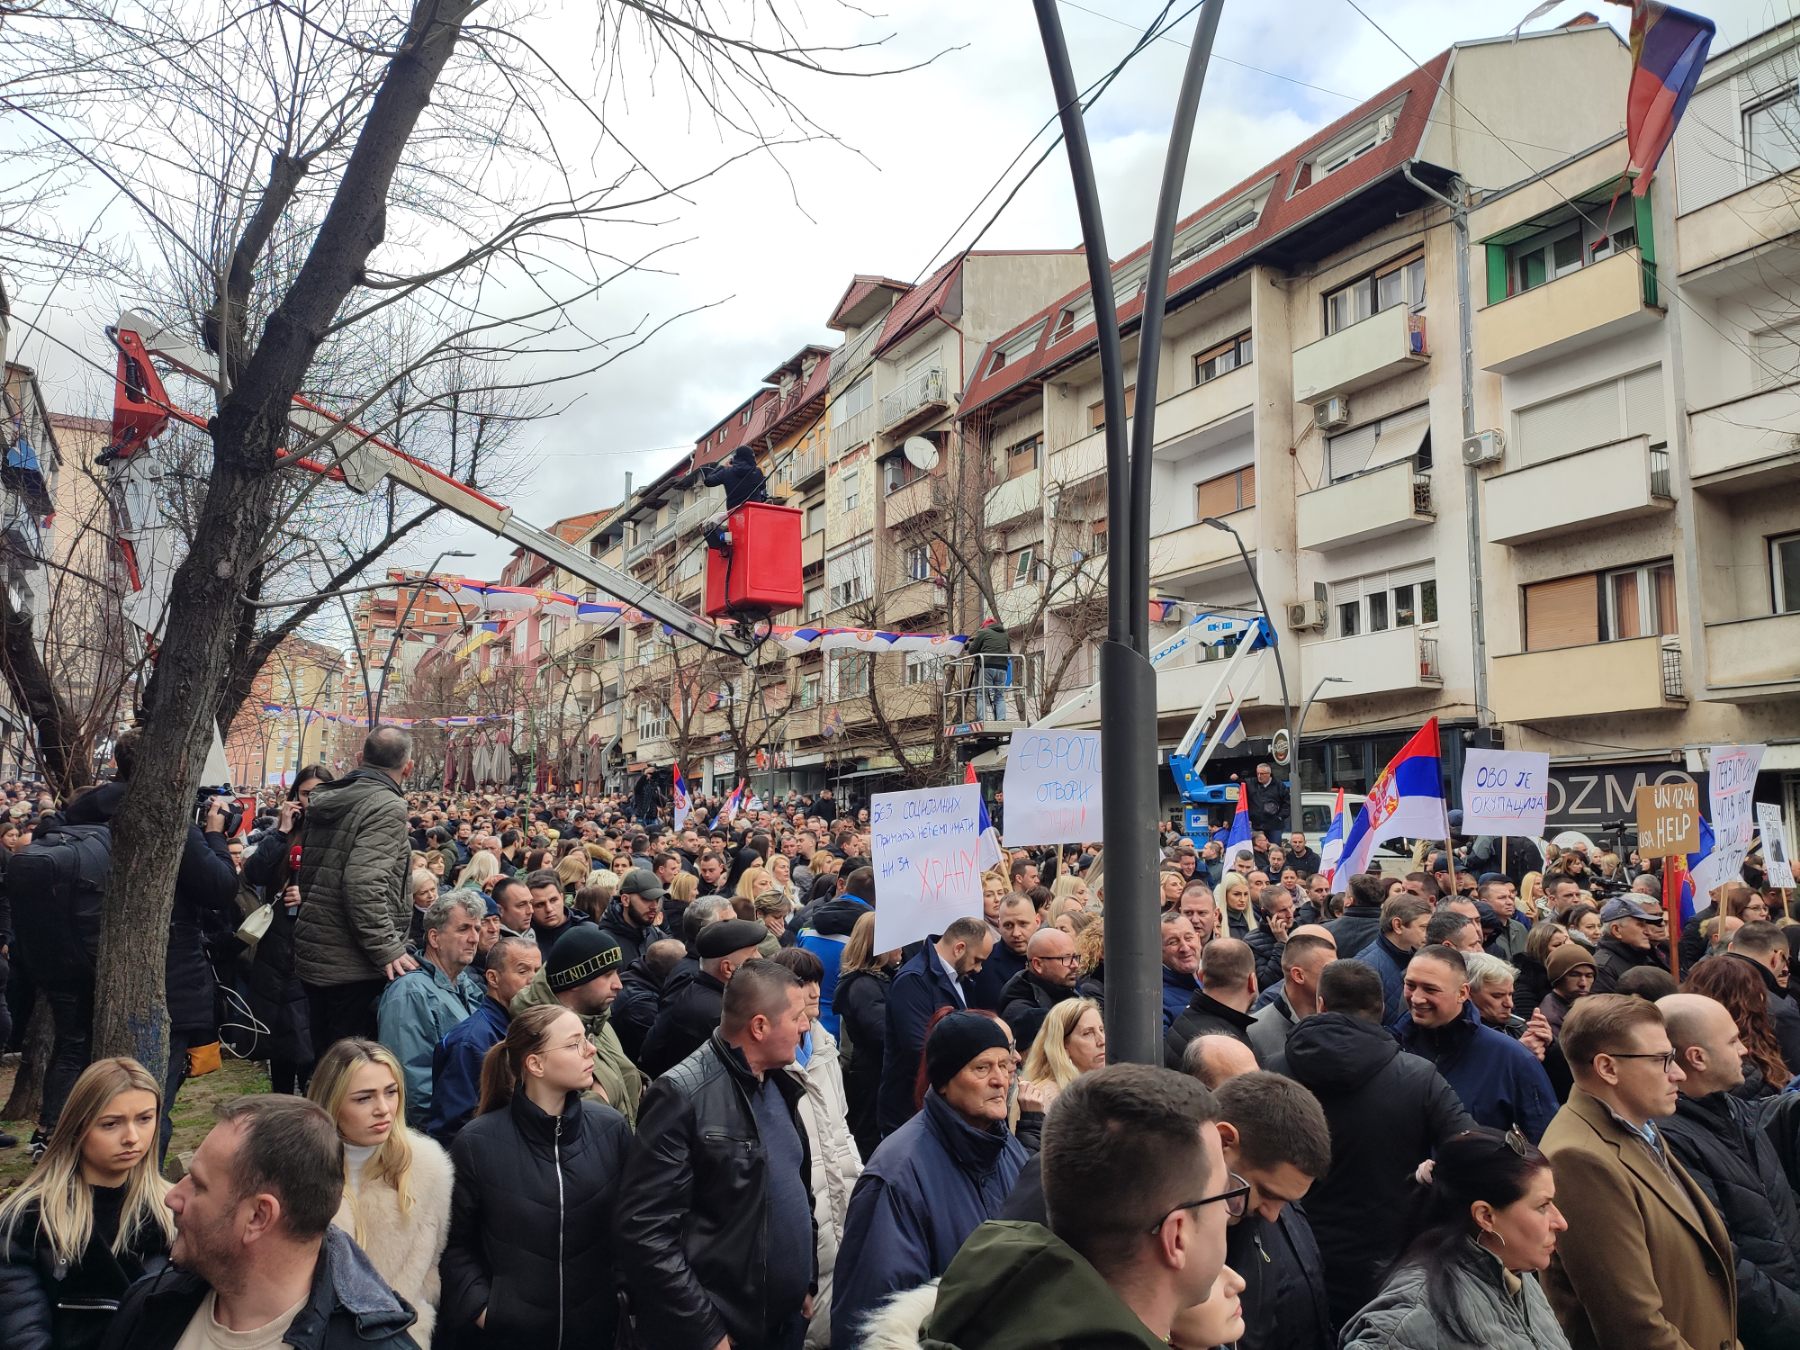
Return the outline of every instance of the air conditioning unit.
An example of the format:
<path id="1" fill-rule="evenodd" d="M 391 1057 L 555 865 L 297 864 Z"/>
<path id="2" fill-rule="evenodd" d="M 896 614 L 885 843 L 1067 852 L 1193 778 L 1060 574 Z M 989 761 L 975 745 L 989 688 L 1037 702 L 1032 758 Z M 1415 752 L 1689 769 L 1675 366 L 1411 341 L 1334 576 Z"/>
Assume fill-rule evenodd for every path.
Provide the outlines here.
<path id="1" fill-rule="evenodd" d="M 1462 458 L 1465 466 L 1476 467 L 1500 463 L 1504 454 L 1504 438 L 1498 430 L 1487 430 L 1465 439 L 1462 444 Z"/>
<path id="2" fill-rule="evenodd" d="M 1377 136 L 1379 141 L 1387 141 L 1393 137 L 1397 128 L 1397 114 L 1388 113 L 1381 116 L 1377 124 Z"/>
<path id="3" fill-rule="evenodd" d="M 1315 427 L 1321 431 L 1336 431 L 1348 425 L 1350 418 L 1350 409 L 1347 397 L 1335 396 L 1315 405 L 1313 410 Z"/>
<path id="4" fill-rule="evenodd" d="M 1287 608 L 1288 626 L 1295 631 L 1304 632 L 1319 632 L 1325 629 L 1327 621 L 1326 603 L 1322 600 L 1315 599 L 1288 604 Z"/>

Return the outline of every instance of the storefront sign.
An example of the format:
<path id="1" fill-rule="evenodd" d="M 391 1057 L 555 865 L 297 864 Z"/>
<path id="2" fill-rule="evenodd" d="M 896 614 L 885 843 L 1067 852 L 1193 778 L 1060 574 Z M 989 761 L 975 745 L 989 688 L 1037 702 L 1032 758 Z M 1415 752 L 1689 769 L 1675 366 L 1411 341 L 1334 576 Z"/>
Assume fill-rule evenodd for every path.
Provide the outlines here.
<path id="1" fill-rule="evenodd" d="M 1546 833 L 1572 829 L 1588 833 L 1621 833 L 1631 828 L 1635 820 L 1635 793 L 1639 786 L 1677 782 L 1695 782 L 1703 800 L 1707 789 L 1707 774 L 1691 773 L 1677 763 L 1665 760 L 1604 764 L 1552 764 L 1546 800 Z"/>

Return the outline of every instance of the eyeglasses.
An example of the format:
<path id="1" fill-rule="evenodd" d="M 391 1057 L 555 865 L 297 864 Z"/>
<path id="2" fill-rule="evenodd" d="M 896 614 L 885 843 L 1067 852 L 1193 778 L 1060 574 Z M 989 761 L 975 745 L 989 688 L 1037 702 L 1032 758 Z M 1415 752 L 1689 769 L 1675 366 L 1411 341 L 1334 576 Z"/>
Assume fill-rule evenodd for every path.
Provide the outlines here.
<path id="1" fill-rule="evenodd" d="M 1637 1059 L 1661 1061 L 1665 1074 L 1675 1065 L 1677 1057 L 1676 1052 L 1672 1051 L 1664 1053 L 1627 1053 L 1601 1052 L 1615 1059 Z"/>
<path id="2" fill-rule="evenodd" d="M 1078 953 L 1042 955 L 1034 959 L 1042 961 L 1077 962 L 1080 958 Z"/>
<path id="3" fill-rule="evenodd" d="M 1230 1218 L 1242 1218 L 1247 1212 L 1251 1185 L 1235 1173 L 1227 1173 L 1233 1187 L 1218 1194 L 1175 1206 L 1165 1213 L 1145 1231 L 1152 1235 L 1159 1233 L 1169 1217 L 1183 1210 L 1194 1209 L 1216 1202 L 1223 1202 Z"/>

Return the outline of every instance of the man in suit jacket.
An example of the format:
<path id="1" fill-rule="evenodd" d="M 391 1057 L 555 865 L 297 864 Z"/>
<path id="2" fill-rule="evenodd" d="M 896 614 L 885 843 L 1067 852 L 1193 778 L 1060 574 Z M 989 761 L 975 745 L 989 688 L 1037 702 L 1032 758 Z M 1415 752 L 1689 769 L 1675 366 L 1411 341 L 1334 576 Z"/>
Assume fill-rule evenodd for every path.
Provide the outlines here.
<path id="1" fill-rule="evenodd" d="M 888 990 L 885 1007 L 886 1030 L 877 1111 L 882 1137 L 894 1132 L 916 1112 L 914 1092 L 930 1017 L 941 1007 L 960 1009 L 970 1006 L 968 980 L 978 974 L 994 946 L 993 935 L 981 918 L 955 919 L 942 934 L 931 937 L 899 968 Z"/>
<path id="2" fill-rule="evenodd" d="M 1565 1018 L 1559 1040 L 1574 1077 L 1575 1089 L 1548 1128 L 1540 1145 L 1555 1170 L 1556 1202 L 1569 1223 L 1543 1283 L 1574 1350 L 1735 1350 L 1737 1301 L 1732 1244 L 1725 1226 L 1701 1189 L 1669 1151 L 1656 1123 L 1675 1113 L 1682 1078 L 1661 1013 L 1652 1003 L 1631 996 L 1595 993 L 1579 1001 Z"/>

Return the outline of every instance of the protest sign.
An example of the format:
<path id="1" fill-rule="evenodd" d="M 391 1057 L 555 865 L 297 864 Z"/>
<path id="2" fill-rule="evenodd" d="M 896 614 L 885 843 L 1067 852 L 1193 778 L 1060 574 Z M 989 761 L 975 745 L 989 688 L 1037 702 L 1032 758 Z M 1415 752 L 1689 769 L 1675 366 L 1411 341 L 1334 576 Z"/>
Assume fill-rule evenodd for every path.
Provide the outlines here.
<path id="1" fill-rule="evenodd" d="M 1008 846 L 1087 842 L 1101 837 L 1101 749 L 1099 732 L 1022 729 L 1011 734 L 1003 786 L 1005 805 L 1004 838 Z"/>
<path id="2" fill-rule="evenodd" d="M 1536 752 L 1469 749 L 1466 754 L 1461 790 L 1462 818 L 1460 833 L 1470 837 L 1484 835 L 1535 837 L 1544 832 L 1549 788 L 1549 754 Z"/>
<path id="3" fill-rule="evenodd" d="M 1791 857 L 1779 804 L 1758 801 L 1755 806 L 1765 871 L 1770 886 L 1782 889 L 1792 888 L 1795 884 L 1791 867 Z"/>
<path id="4" fill-rule="evenodd" d="M 1713 746 L 1709 755 L 1709 789 L 1712 827 L 1715 838 L 1714 852 L 1709 860 L 1714 885 L 1738 877 L 1750 847 L 1754 832 L 1753 794 L 1759 765 L 1767 747 L 1759 744 Z"/>
<path id="5" fill-rule="evenodd" d="M 953 919 L 983 915 L 980 859 L 980 787 L 966 784 L 955 786 L 873 794 L 870 810 L 871 852 L 879 899 L 876 926 L 876 950 L 887 951 L 941 932 Z"/>
<path id="6" fill-rule="evenodd" d="M 1687 854 L 1697 851 L 1700 845 L 1699 820 L 1700 816 L 1698 786 L 1691 781 L 1641 785 L 1634 792 L 1634 804 L 1638 836 L 1637 851 L 1641 858 L 1660 858 Z"/>

